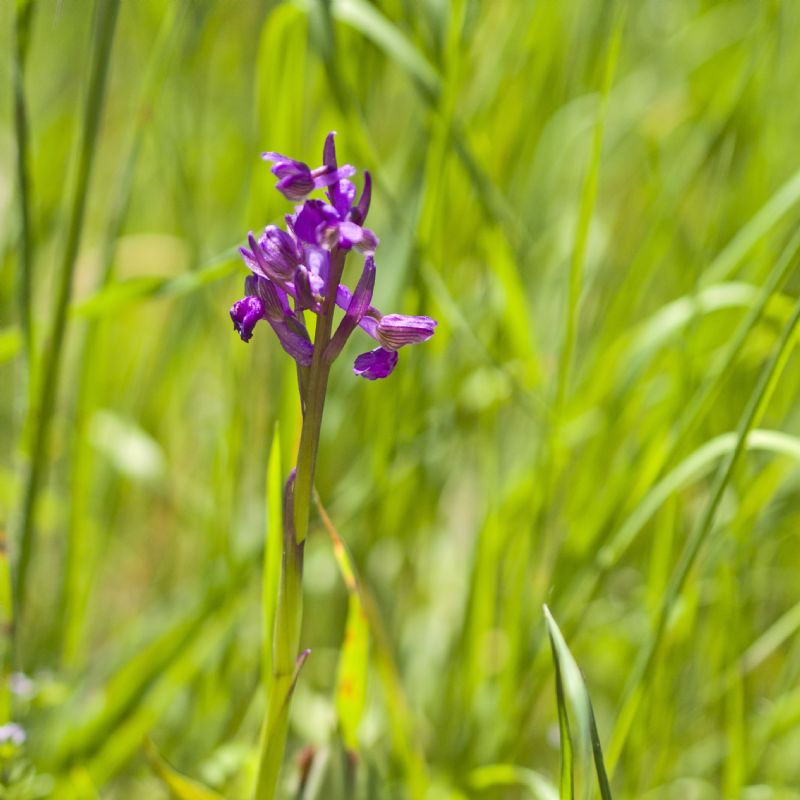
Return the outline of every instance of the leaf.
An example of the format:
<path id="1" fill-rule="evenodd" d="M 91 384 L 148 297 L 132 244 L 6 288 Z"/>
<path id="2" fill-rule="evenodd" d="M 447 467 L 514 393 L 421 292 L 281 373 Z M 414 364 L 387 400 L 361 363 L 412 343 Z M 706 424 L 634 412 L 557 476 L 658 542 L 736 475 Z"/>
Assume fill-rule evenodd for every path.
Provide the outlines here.
<path id="1" fill-rule="evenodd" d="M 222 796 L 178 772 L 161 757 L 151 740 L 146 739 L 144 747 L 146 755 L 152 769 L 159 777 L 177 800 L 224 800 Z"/>
<path id="2" fill-rule="evenodd" d="M 376 7 L 364 0 L 337 0 L 333 5 L 332 12 L 337 19 L 350 25 L 372 41 L 392 59 L 407 71 L 410 76 L 419 83 L 429 97 L 437 97 L 441 87 L 441 78 L 425 57 L 404 34 L 400 29 L 378 11 Z"/>
<path id="3" fill-rule="evenodd" d="M 473 770 L 468 777 L 468 782 L 471 788 L 480 791 L 499 786 L 523 786 L 535 800 L 558 800 L 559 793 L 549 780 L 539 773 L 530 769 L 511 764 L 492 764 Z"/>
<path id="4" fill-rule="evenodd" d="M 369 634 L 366 616 L 358 592 L 351 589 L 349 600 L 347 619 L 342 650 L 339 662 L 336 693 L 336 706 L 343 738 L 346 746 L 352 750 L 358 750 L 358 728 L 362 719 L 366 702 L 369 647 Z"/>
<path id="5" fill-rule="evenodd" d="M 365 709 L 369 654 L 369 628 L 360 590 L 352 560 L 343 541 L 331 524 L 328 528 L 332 540 L 333 552 L 349 594 L 348 612 L 343 645 L 338 667 L 336 695 L 336 708 L 345 745 L 352 750 L 358 750 L 358 729 Z"/>
<path id="6" fill-rule="evenodd" d="M 264 551 L 262 590 L 263 631 L 262 638 L 262 681 L 265 691 L 269 693 L 272 679 L 273 641 L 275 621 L 275 615 L 280 577 L 282 546 L 282 491 L 282 467 L 281 446 L 279 426 L 276 422 L 268 460 L 266 487 L 267 517 L 266 541 Z"/>
<path id="7" fill-rule="evenodd" d="M 733 239 L 718 255 L 703 274 L 701 279 L 704 286 L 727 279 L 750 251 L 783 217 L 800 199 L 800 170 L 798 170 L 764 205 L 747 224 L 742 227 Z"/>
<path id="8" fill-rule="evenodd" d="M 606 771 L 600 741 L 590 697 L 579 669 L 558 627 L 546 604 L 543 609 L 550 639 L 553 659 L 556 672 L 556 685 L 562 757 L 561 798 L 574 797 L 573 768 L 573 745 L 570 734 L 567 701 L 572 708 L 576 719 L 578 732 L 579 752 L 591 748 L 602 800 L 611 800 L 612 796 Z"/>

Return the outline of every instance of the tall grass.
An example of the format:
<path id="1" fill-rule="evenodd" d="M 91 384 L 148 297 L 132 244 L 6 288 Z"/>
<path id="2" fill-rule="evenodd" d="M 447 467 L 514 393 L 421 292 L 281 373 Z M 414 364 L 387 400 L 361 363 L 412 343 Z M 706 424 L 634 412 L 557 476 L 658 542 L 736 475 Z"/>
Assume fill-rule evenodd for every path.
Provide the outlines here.
<path id="1" fill-rule="evenodd" d="M 403 2 L 396 0 L 164 3 L 38 3 L 0 6 L 2 47 L 0 132 L 0 516 L 24 613 L 4 661 L 6 717 L 26 728 L 26 744 L 0 751 L 0 777 L 22 797 L 252 797 L 270 681 L 280 486 L 296 458 L 301 428 L 293 365 L 266 335 L 244 346 L 230 329 L 227 308 L 242 292 L 236 244 L 286 211 L 258 152 L 273 148 L 315 163 L 324 134 L 336 129 L 340 159 L 368 168 L 376 180 L 370 220 L 379 237 L 377 306 L 438 317 L 437 334 L 425 348 L 405 352 L 392 379 L 367 385 L 349 373 L 350 348 L 331 373 L 306 547 L 301 648 L 311 648 L 294 693 L 281 797 L 342 798 L 800 798 L 800 629 L 797 540 L 800 443 L 796 343 L 800 193 L 797 147 L 800 8 L 789 2 Z M 12 622 L 10 587 L 0 559 L 0 621 L 8 645 Z"/>

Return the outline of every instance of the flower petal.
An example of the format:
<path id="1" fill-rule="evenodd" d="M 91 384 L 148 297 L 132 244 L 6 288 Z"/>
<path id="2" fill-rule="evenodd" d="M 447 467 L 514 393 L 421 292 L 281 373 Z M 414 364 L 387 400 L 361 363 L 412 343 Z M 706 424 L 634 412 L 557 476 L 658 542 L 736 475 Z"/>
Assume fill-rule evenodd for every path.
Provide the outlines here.
<path id="1" fill-rule="evenodd" d="M 350 299 L 344 316 L 329 343 L 324 354 L 326 359 L 331 362 L 338 356 L 350 335 L 369 309 L 375 281 L 375 267 L 374 260 L 370 257 L 365 260 L 363 271 L 358 283 Z"/>
<path id="2" fill-rule="evenodd" d="M 425 316 L 411 316 L 396 314 L 390 314 L 382 317 L 377 324 L 377 338 L 386 349 L 396 350 L 405 345 L 423 342 L 432 337 L 437 324 L 432 318 Z"/>
<path id="3" fill-rule="evenodd" d="M 311 280 L 311 273 L 303 266 L 299 266 L 295 273 L 293 282 L 297 304 L 300 309 L 309 309 L 315 312 L 319 311 L 319 305 L 314 295 L 314 291 Z M 320 280 L 315 276 L 315 283 Z"/>
<path id="4" fill-rule="evenodd" d="M 352 222 L 343 222 L 338 224 L 338 246 L 342 249 L 347 250 L 351 249 L 361 241 L 363 237 L 363 229 L 358 225 Z"/>
<path id="5" fill-rule="evenodd" d="M 371 198 L 371 191 L 372 185 L 370 173 L 365 170 L 364 175 L 364 186 L 361 195 L 355 208 L 353 208 L 351 215 L 352 220 L 358 224 L 362 224 L 366 219 L 370 204 Z"/>
<path id="6" fill-rule="evenodd" d="M 303 205 L 292 221 L 292 225 L 295 235 L 302 241 L 311 245 L 320 245 L 319 234 L 326 226 L 333 225 L 338 221 L 338 215 L 334 207 L 319 200 L 308 200 Z"/>
<path id="7" fill-rule="evenodd" d="M 352 208 L 356 192 L 356 187 L 352 182 L 343 178 L 329 187 L 329 199 L 342 220 L 346 219 Z"/>
<path id="8" fill-rule="evenodd" d="M 329 170 L 334 171 L 337 167 L 335 144 L 336 131 L 330 131 L 326 138 L 323 150 L 323 163 Z"/>
<path id="9" fill-rule="evenodd" d="M 275 280 L 284 281 L 291 280 L 297 267 L 302 261 L 302 251 L 298 243 L 290 234 L 274 225 L 269 225 L 265 230 L 258 243 L 265 265 L 264 270 L 269 277 Z"/>
<path id="10" fill-rule="evenodd" d="M 361 230 L 362 234 L 361 239 L 354 245 L 356 250 L 366 255 L 373 255 L 379 243 L 379 239 L 370 229 L 362 228 Z"/>
<path id="11" fill-rule="evenodd" d="M 383 348 L 379 348 L 362 354 L 356 358 L 353 369 L 354 373 L 368 380 L 373 380 L 385 378 L 392 372 L 396 365 L 398 360 L 398 355 L 396 352 L 387 350 Z"/>
<path id="12" fill-rule="evenodd" d="M 246 296 L 232 305 L 229 313 L 234 325 L 234 329 L 240 336 L 243 342 L 247 342 L 251 339 L 254 327 L 258 321 L 265 318 L 264 302 L 258 297 L 254 296 Z"/>
<path id="13" fill-rule="evenodd" d="M 299 201 L 309 194 L 315 187 L 314 177 L 307 164 L 287 157 L 281 154 L 269 151 L 261 154 L 262 159 L 273 162 L 271 170 L 275 176 L 279 178 L 276 188 L 280 191 L 290 200 Z"/>
<path id="14" fill-rule="evenodd" d="M 313 356 L 313 347 L 306 329 L 297 319 L 289 318 L 282 320 L 274 320 L 268 319 L 284 350 L 301 366 L 309 366 Z"/>
<path id="15" fill-rule="evenodd" d="M 250 276 L 246 282 L 246 290 L 250 293 L 254 294 L 263 302 L 265 319 L 280 320 L 286 317 L 291 317 L 295 316 L 290 308 L 286 292 L 270 280 L 256 276 Z"/>

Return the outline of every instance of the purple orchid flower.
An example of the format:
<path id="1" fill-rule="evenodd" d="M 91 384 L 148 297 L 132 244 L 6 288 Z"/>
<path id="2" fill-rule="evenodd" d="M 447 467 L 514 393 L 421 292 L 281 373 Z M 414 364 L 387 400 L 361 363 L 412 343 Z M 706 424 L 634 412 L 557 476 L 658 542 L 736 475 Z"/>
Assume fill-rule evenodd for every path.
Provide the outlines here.
<path id="1" fill-rule="evenodd" d="M 355 174 L 355 168 L 350 165 L 345 165 L 339 168 L 334 164 L 332 168 L 329 163 L 325 163 L 320 167 L 312 170 L 304 163 L 270 151 L 261 154 L 262 159 L 273 163 L 272 172 L 279 179 L 276 188 L 290 200 L 296 202 L 304 200 L 312 191 L 326 187 Z M 332 140 L 333 132 L 328 138 Z"/>
<path id="2" fill-rule="evenodd" d="M 365 172 L 364 188 L 358 202 L 354 204 L 356 193 L 355 184 L 343 177 L 329 183 L 327 189 L 328 203 L 317 200 L 307 201 L 288 222 L 298 239 L 308 244 L 322 246 L 330 250 L 336 247 L 343 250 L 355 249 L 367 255 L 374 254 L 379 242 L 374 232 L 362 226 L 368 212 L 371 199 L 371 179 L 369 172 Z M 331 175 L 340 173 L 343 168 L 338 168 L 333 132 L 327 137 L 324 149 L 324 164 Z"/>
<path id="3" fill-rule="evenodd" d="M 398 362 L 397 350 L 407 345 L 427 341 L 434 333 L 437 323 L 431 317 L 394 314 L 384 315 L 371 305 L 376 272 L 374 253 L 379 241 L 373 232 L 363 226 L 371 203 L 372 185 L 369 173 L 365 171 L 362 191 L 356 202 L 357 188 L 349 178 L 356 172 L 350 165 L 338 166 L 333 132 L 326 139 L 323 152 L 323 166 L 312 170 L 305 164 L 275 153 L 264 153 L 262 157 L 274 163 L 272 171 L 279 179 L 277 187 L 290 200 L 306 200 L 286 219 L 288 232 L 271 224 L 257 240 L 253 232 L 248 235 L 248 247 L 241 248 L 242 257 L 252 274 L 245 282 L 245 297 L 235 303 L 230 312 L 236 331 L 245 342 L 249 341 L 258 320 L 267 320 L 277 335 L 283 348 L 304 368 L 311 364 L 314 350 L 303 321 L 303 311 L 330 316 L 332 307 L 325 302 L 329 292 L 335 291 L 335 304 L 346 313 L 322 352 L 324 362 L 330 364 L 340 353 L 353 331 L 359 326 L 380 346 L 357 357 L 354 366 L 354 373 L 370 380 L 388 377 Z M 366 256 L 361 276 L 353 293 L 339 281 L 347 251 L 356 250 Z M 304 199 L 317 189 L 325 189 L 326 199 Z"/>
<path id="4" fill-rule="evenodd" d="M 313 347 L 304 325 L 298 319 L 288 304 L 286 292 L 270 280 L 259 275 L 251 275 L 245 279 L 245 297 L 234 304 L 229 312 L 236 331 L 245 343 L 250 340 L 256 323 L 262 319 L 266 320 L 274 330 L 284 350 L 302 366 L 310 366 L 313 354 Z"/>

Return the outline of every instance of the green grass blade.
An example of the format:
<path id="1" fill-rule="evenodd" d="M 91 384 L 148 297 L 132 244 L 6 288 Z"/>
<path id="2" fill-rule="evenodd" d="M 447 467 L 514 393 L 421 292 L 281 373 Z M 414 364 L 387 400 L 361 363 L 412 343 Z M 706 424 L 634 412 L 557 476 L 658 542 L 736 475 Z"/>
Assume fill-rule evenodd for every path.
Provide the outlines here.
<path id="1" fill-rule="evenodd" d="M 145 753 L 152 769 L 159 777 L 176 800 L 223 800 L 222 796 L 204 786 L 198 782 L 189 778 L 175 770 L 158 752 L 151 740 L 147 739 L 145 743 Z"/>
<path id="2" fill-rule="evenodd" d="M 570 373 L 577 337 L 578 306 L 583 285 L 583 274 L 590 229 L 596 200 L 607 108 L 620 48 L 624 23 L 624 14 L 618 13 L 608 50 L 601 93 L 601 102 L 594 131 L 591 154 L 581 194 L 578 219 L 569 272 L 567 309 L 562 349 L 559 359 L 555 406 L 559 417 L 567 396 Z"/>
<path id="3" fill-rule="evenodd" d="M 612 773 L 621 754 L 640 701 L 642 686 L 651 671 L 664 636 L 668 619 L 703 546 L 709 537 L 723 494 L 744 451 L 749 434 L 762 415 L 792 351 L 800 315 L 799 301 L 772 356 L 762 371 L 742 415 L 737 432 L 735 446 L 720 469 L 712 489 L 710 498 L 703 513 L 688 539 L 668 585 L 658 611 L 655 626 L 642 647 L 625 689 L 621 709 L 609 752 L 609 762 Z"/>
<path id="4" fill-rule="evenodd" d="M 567 699 L 575 714 L 581 750 L 591 748 L 601 796 L 604 800 L 611 800 L 612 796 L 606 771 L 591 700 L 583 678 L 558 626 L 545 604 L 544 610 L 556 673 L 556 686 L 560 729 L 562 734 L 562 797 L 574 796 L 574 785 L 568 783 L 569 794 L 565 795 L 565 764 L 569 758 L 569 767 L 571 772 L 573 756 L 571 743 L 569 754 L 564 753 L 565 732 L 569 738 L 569 729 Z M 585 794 L 589 795 L 589 787 L 585 786 Z"/>
<path id="5" fill-rule="evenodd" d="M 52 327 L 43 353 L 41 373 L 37 378 L 38 394 L 31 412 L 35 414 L 27 475 L 25 481 L 17 559 L 15 593 L 18 618 L 23 618 L 29 568 L 35 552 L 36 521 L 35 516 L 39 492 L 43 482 L 48 456 L 50 428 L 58 390 L 69 303 L 72 292 L 73 277 L 83 229 L 83 222 L 103 108 L 112 46 L 120 0 L 108 0 L 96 4 L 93 54 L 77 164 L 77 174 L 70 208 L 67 235 L 58 272 L 55 305 Z"/>
<path id="6" fill-rule="evenodd" d="M 279 425 L 276 422 L 268 459 L 266 486 L 267 525 L 263 561 L 262 594 L 262 683 L 267 697 L 271 689 L 273 674 L 273 644 L 275 625 L 275 611 L 277 603 L 281 564 L 283 522 L 282 518 L 283 492 L 282 457 Z"/>
<path id="7" fill-rule="evenodd" d="M 441 79 L 434 68 L 426 58 L 400 30 L 373 5 L 363 0 L 335 0 L 332 5 L 332 13 L 338 19 L 352 26 L 386 52 L 389 57 L 403 67 L 420 86 L 429 97 L 434 98 L 439 94 Z"/>
<path id="8" fill-rule="evenodd" d="M 510 786 L 523 786 L 534 800 L 559 800 L 559 792 L 546 777 L 533 770 L 511 764 L 492 764 L 473 770 L 468 777 L 468 785 L 477 792 L 497 787 Z"/>
<path id="9" fill-rule="evenodd" d="M 334 555 L 342 577 L 348 591 L 348 609 L 343 643 L 338 668 L 336 691 L 336 707 L 344 744 L 353 751 L 359 751 L 358 731 L 364 712 L 366 700 L 369 653 L 369 628 L 353 563 L 345 544 L 330 525 Z"/>
<path id="10" fill-rule="evenodd" d="M 704 272 L 701 279 L 704 286 L 722 281 L 729 277 L 753 248 L 771 229 L 775 227 L 800 199 L 800 171 L 798 169 L 756 214 L 736 235 L 733 239 L 719 254 Z"/>
<path id="11" fill-rule="evenodd" d="M 17 183 L 20 218 L 19 274 L 18 281 L 20 318 L 26 353 L 30 360 L 33 354 L 32 295 L 34 255 L 34 241 L 32 219 L 32 206 L 29 157 L 30 142 L 29 115 L 25 87 L 25 69 L 35 4 L 34 0 L 18 0 L 14 3 L 15 15 L 13 28 L 14 34 L 12 58 L 12 74 L 14 105 L 14 129 L 17 149 L 16 158 Z"/>

